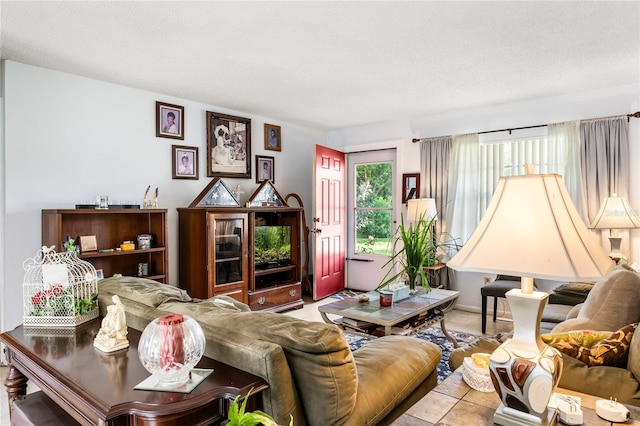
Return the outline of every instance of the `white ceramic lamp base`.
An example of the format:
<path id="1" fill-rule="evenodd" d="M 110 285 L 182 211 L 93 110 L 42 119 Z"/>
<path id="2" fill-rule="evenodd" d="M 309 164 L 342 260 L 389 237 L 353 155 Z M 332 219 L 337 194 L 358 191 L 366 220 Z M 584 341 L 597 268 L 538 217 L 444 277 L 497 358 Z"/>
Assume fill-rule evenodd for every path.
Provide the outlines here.
<path id="1" fill-rule="evenodd" d="M 612 258 L 612 259 L 621 260 L 627 260 L 626 256 L 623 255 L 620 250 L 622 237 L 618 236 L 609 236 L 610 246 L 611 244 L 611 250 L 608 256 Z"/>
<path id="2" fill-rule="evenodd" d="M 545 416 L 530 420 L 529 421 L 520 414 L 514 415 L 513 410 L 508 408 L 501 404 L 494 415 L 494 424 L 505 426 L 529 426 L 533 425 L 544 426 L 556 425 L 557 424 L 555 411 L 548 410 Z"/>
<path id="3" fill-rule="evenodd" d="M 560 377 L 562 369 L 562 358 L 558 351 L 544 344 L 541 340 L 539 334 L 541 316 L 548 297 L 548 293 L 538 292 L 526 295 L 519 290 L 511 290 L 506 294 L 512 314 L 514 325 L 514 337 L 504 343 L 493 352 L 489 362 L 491 377 L 502 403 L 494 418 L 495 423 L 503 426 L 520 425 L 545 425 L 548 418 L 547 405 Z"/>

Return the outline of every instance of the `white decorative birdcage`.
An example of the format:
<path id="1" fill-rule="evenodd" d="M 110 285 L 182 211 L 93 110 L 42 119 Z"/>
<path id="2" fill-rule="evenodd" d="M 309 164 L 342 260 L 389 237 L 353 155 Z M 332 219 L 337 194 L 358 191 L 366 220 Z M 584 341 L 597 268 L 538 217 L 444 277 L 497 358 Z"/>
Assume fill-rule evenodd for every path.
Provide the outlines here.
<path id="1" fill-rule="evenodd" d="M 23 266 L 26 271 L 23 284 L 23 319 L 25 327 L 73 327 L 98 317 L 98 301 L 97 276 L 95 268 L 89 262 L 79 259 L 76 252 L 71 251 L 56 253 L 53 246 L 49 248 L 44 247 L 32 258 L 25 260 Z"/>

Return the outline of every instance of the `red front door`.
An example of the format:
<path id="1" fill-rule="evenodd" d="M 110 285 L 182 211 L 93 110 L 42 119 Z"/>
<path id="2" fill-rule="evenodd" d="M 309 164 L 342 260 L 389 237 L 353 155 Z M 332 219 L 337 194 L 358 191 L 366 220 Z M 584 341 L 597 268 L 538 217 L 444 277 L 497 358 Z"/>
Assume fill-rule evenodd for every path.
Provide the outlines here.
<path id="1" fill-rule="evenodd" d="M 317 300 L 342 290 L 345 286 L 346 220 L 346 184 L 345 153 L 319 145 L 315 145 L 314 211 L 313 226 L 314 239 L 315 269 L 314 275 L 313 298 Z"/>

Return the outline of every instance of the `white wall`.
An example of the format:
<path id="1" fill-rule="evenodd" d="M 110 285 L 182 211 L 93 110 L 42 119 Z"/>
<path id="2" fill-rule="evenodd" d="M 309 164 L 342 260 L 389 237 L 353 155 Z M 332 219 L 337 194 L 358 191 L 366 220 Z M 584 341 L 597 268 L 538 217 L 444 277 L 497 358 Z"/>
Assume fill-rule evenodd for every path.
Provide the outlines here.
<path id="1" fill-rule="evenodd" d="M 22 322 L 21 298 L 24 260 L 35 255 L 41 244 L 41 210 L 51 208 L 73 208 L 78 201 L 93 199 L 99 194 L 108 195 L 111 200 L 131 200 L 141 203 L 146 186 L 159 187 L 159 207 L 168 209 L 169 235 L 170 283 L 177 284 L 177 208 L 187 206 L 212 179 L 206 176 L 206 110 L 252 118 L 252 170 L 255 166 L 255 154 L 275 156 L 275 185 L 282 196 L 294 192 L 302 197 L 309 224 L 312 192 L 313 148 L 314 144 L 325 144 L 325 132 L 199 103 L 17 63 L 6 60 L 4 64 L 4 162 L 0 184 L 4 181 L 4 209 L 0 214 L 4 245 L 0 247 L 0 284 L 1 304 L 0 330 L 10 329 Z M 155 101 L 160 101 L 185 106 L 185 141 L 155 137 Z M 173 180 L 171 166 L 171 144 L 199 147 L 199 180 Z M 263 125 L 265 121 L 282 127 L 282 152 L 264 151 Z M 232 190 L 238 183 L 245 192 L 242 204 L 257 187 L 255 171 L 250 179 L 223 179 Z"/>
<path id="2" fill-rule="evenodd" d="M 398 174 L 414 172 L 420 169 L 420 146 L 411 142 L 412 138 L 421 138 L 460 134 L 585 119 L 629 114 L 640 110 L 640 84 L 628 86 L 619 86 L 604 90 L 576 93 L 567 95 L 444 113 L 439 115 L 365 126 L 330 132 L 327 137 L 327 144 L 335 149 L 349 151 L 352 146 L 357 146 L 359 150 L 374 149 L 380 145 L 380 141 L 391 140 L 404 140 L 399 164 Z M 480 289 L 485 274 L 464 273 L 458 274 L 457 289 L 462 292 L 457 306 L 474 311 L 480 311 Z M 640 119 L 633 118 L 630 122 L 629 130 L 630 140 L 630 164 L 635 165 L 640 164 Z M 638 167 L 631 167 L 630 198 L 631 205 L 640 211 L 640 171 Z M 631 230 L 630 260 L 640 262 L 640 230 Z"/>

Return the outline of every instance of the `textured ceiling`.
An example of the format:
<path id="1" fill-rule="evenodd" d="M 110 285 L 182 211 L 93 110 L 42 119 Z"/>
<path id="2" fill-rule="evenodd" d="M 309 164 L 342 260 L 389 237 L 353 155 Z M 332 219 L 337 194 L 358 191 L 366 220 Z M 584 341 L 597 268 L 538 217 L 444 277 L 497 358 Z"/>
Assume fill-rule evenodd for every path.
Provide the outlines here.
<path id="1" fill-rule="evenodd" d="M 640 79 L 640 2 L 528 2 L 177 2 L 0 2 L 0 54 L 2 58 L 228 108 L 250 114 L 324 130 L 332 130 L 385 121 L 420 117 L 455 110 L 637 83 Z"/>

